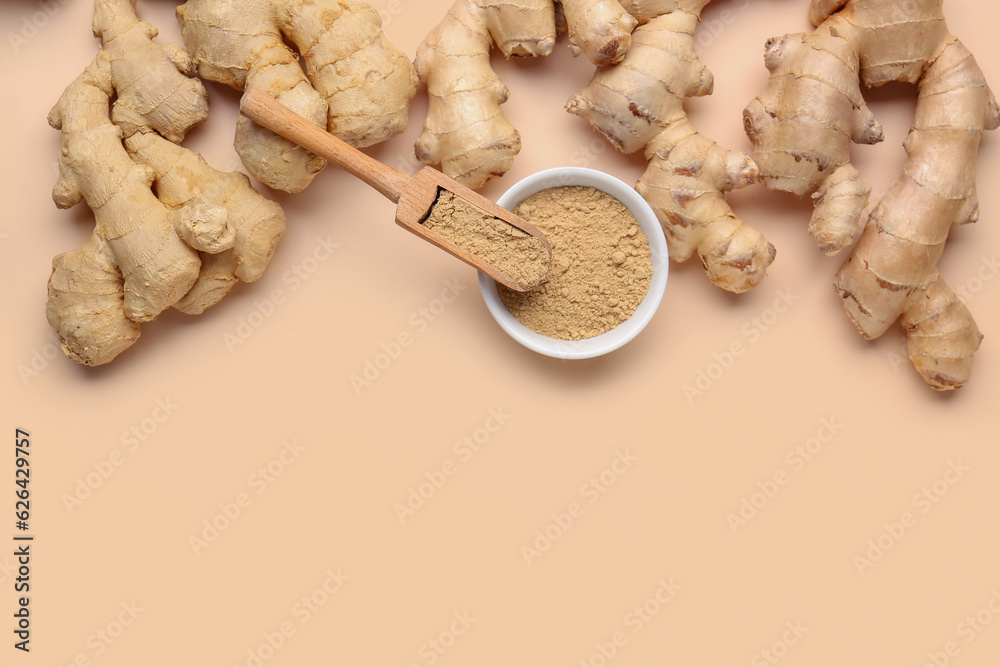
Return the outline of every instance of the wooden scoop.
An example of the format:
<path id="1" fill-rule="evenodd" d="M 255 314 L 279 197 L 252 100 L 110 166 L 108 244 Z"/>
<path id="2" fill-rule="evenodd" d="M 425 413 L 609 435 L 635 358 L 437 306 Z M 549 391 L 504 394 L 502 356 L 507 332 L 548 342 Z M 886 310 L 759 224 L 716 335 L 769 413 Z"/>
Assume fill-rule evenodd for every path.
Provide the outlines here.
<path id="1" fill-rule="evenodd" d="M 259 90 L 253 88 L 244 95 L 241 104 L 241 112 L 251 120 L 339 166 L 360 179 L 397 204 L 396 223 L 486 274 L 496 281 L 516 291 L 528 291 L 544 281 L 544 274 L 535 284 L 522 284 L 500 269 L 423 224 L 443 191 L 448 191 L 490 215 L 540 240 L 547 254 L 546 263 L 551 263 L 551 247 L 543 233 L 531 224 L 433 168 L 425 167 L 412 177 L 380 162 L 356 149 L 297 114 Z"/>

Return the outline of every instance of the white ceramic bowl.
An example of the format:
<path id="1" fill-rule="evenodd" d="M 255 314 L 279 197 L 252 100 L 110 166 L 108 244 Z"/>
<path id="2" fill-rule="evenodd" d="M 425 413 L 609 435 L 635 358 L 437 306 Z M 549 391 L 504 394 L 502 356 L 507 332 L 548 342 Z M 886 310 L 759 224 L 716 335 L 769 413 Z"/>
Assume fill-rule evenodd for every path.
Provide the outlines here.
<path id="1" fill-rule="evenodd" d="M 607 354 L 621 347 L 636 337 L 650 321 L 661 302 L 667 281 L 669 268 L 668 249 L 662 229 L 652 209 L 634 189 L 615 177 L 593 169 L 570 167 L 543 170 L 513 185 L 497 202 L 502 207 L 511 211 L 527 197 L 545 189 L 567 186 L 590 186 L 609 194 L 623 203 L 635 217 L 648 239 L 651 251 L 653 272 L 648 292 L 633 315 L 614 329 L 597 336 L 577 341 L 560 340 L 537 333 L 526 327 L 511 314 L 500 299 L 495 282 L 485 274 L 479 273 L 479 284 L 488 309 L 503 330 L 522 345 L 541 354 L 560 359 L 587 359 Z"/>

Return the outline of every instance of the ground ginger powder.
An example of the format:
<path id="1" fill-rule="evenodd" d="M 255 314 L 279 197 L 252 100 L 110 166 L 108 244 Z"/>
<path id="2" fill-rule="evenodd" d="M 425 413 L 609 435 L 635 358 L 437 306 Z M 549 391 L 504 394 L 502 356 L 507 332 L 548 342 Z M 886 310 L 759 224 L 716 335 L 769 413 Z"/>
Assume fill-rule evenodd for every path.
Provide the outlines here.
<path id="1" fill-rule="evenodd" d="M 652 275 L 652 258 L 648 239 L 629 210 L 617 199 L 593 187 L 571 186 L 544 190 L 526 199 L 513 212 L 536 226 L 545 234 L 552 247 L 552 264 L 546 280 L 536 289 L 521 293 L 497 285 L 500 298 L 514 317 L 531 330 L 550 337 L 565 340 L 580 340 L 605 333 L 628 319 L 636 310 L 648 291 Z"/>
<path id="2" fill-rule="evenodd" d="M 541 240 L 515 227 L 448 191 L 443 189 L 423 224 L 472 254 L 492 265 L 523 286 L 536 286 L 545 275 L 549 267 L 549 254 Z"/>

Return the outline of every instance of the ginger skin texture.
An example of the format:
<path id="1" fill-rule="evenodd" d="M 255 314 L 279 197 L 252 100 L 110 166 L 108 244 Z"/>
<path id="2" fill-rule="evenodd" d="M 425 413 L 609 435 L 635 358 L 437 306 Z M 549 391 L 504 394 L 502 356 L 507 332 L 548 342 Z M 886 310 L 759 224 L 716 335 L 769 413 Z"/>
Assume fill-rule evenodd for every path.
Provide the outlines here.
<path id="1" fill-rule="evenodd" d="M 417 78 L 409 59 L 385 38 L 377 11 L 365 3 L 341 0 L 189 0 L 177 10 L 185 40 L 199 76 L 243 91 L 259 88 L 284 105 L 356 147 L 373 145 L 401 132 L 406 128 L 409 104 L 416 91 Z M 295 193 L 307 188 L 326 161 L 240 116 L 234 146 L 250 173 L 272 188 Z M 285 38 L 297 47 L 297 54 L 286 45 Z M 299 63 L 299 53 L 307 68 L 305 73 Z"/>
<path id="2" fill-rule="evenodd" d="M 697 254 L 713 284 L 733 293 L 744 293 L 761 282 L 775 256 L 775 248 L 759 233 L 735 216 L 723 197 L 726 192 L 755 184 L 759 178 L 756 164 L 745 154 L 726 150 L 699 133 L 689 122 L 683 106 L 685 98 L 711 94 L 715 81 L 694 52 L 694 37 L 701 12 L 710 0 L 625 0 L 622 4 L 638 22 L 629 52 L 617 66 L 599 69 L 588 86 L 574 96 L 566 106 L 569 111 L 584 118 L 620 150 L 629 154 L 643 149 L 649 165 L 636 187 L 655 211 L 666 234 L 671 259 L 682 263 Z"/>
<path id="3" fill-rule="evenodd" d="M 159 34 L 157 28 L 138 19 L 135 0 L 95 0 L 93 27 L 94 36 L 100 39 L 111 68 L 111 76 L 116 85 L 116 99 L 112 120 L 128 136 L 147 127 L 175 143 L 181 142 L 189 128 L 206 119 L 208 115 L 207 96 L 200 80 L 188 77 L 194 73 L 191 59 L 184 50 L 175 45 L 159 45 L 151 41 Z"/>
<path id="4" fill-rule="evenodd" d="M 172 143 L 154 133 L 140 133 L 126 139 L 125 147 L 134 160 L 153 169 L 159 201 L 180 214 L 174 229 L 186 244 L 200 252 L 201 268 L 198 279 L 189 291 L 171 307 L 195 316 L 218 302 L 240 281 L 253 283 L 262 276 L 285 229 L 285 217 L 280 205 L 255 192 L 247 175 L 237 172 L 220 172 L 209 166 L 199 154 Z"/>
<path id="5" fill-rule="evenodd" d="M 762 280 L 776 253 L 764 237 L 733 215 L 723 193 L 758 182 L 758 170 L 748 156 L 723 149 L 696 131 L 688 121 L 682 105 L 687 97 L 710 94 L 714 80 L 694 53 L 694 33 L 707 0 L 564 0 L 561 4 L 573 51 L 585 53 L 599 68 L 589 85 L 571 98 L 566 110 L 584 118 L 622 152 L 631 153 L 644 150 L 649 166 L 636 188 L 656 211 L 668 237 L 671 259 L 682 262 L 697 254 L 714 284 L 736 293 L 747 291 Z M 416 157 L 429 164 L 440 164 L 443 171 L 474 189 L 507 172 L 520 148 L 520 136 L 499 109 L 509 92 L 489 67 L 489 48 L 495 43 L 506 57 L 546 55 L 552 50 L 559 21 L 554 3 L 542 0 L 459 0 L 418 50 L 416 65 L 421 79 L 426 81 L 431 104 L 424 129 L 416 145 Z"/>
<path id="6" fill-rule="evenodd" d="M 415 147 L 416 156 L 425 163 L 440 166 L 443 172 L 469 187 L 478 188 L 494 177 L 501 176 L 509 170 L 521 146 L 520 135 L 499 109 L 510 93 L 491 68 L 489 62 L 490 49 L 495 45 L 506 58 L 549 56 L 555 44 L 557 29 L 557 8 L 554 0 L 457 0 L 448 13 L 418 48 L 415 64 L 420 80 L 428 85 L 429 107 L 424 127 Z M 572 51 L 585 54 L 594 64 L 607 65 L 620 61 L 629 48 L 635 21 L 616 0 L 561 0 Z"/>
<path id="7" fill-rule="evenodd" d="M 894 80 L 918 84 L 918 97 L 914 125 L 904 145 L 908 158 L 901 176 L 873 210 L 854 250 L 837 274 L 835 285 L 848 315 L 866 339 L 878 338 L 899 319 L 906 333 L 909 358 L 925 382 L 937 391 L 962 387 L 970 378 L 973 356 L 982 338 L 970 312 L 938 273 L 937 266 L 952 226 L 978 221 L 979 211 L 975 178 L 978 150 L 983 131 L 1000 127 L 998 105 L 972 55 L 947 29 L 940 0 L 912 0 L 904 4 L 867 0 L 813 0 L 810 15 L 818 30 L 811 34 L 788 35 L 769 41 L 765 58 L 772 77 L 767 91 L 748 106 L 744 119 L 766 186 L 802 195 L 812 193 L 818 204 L 812 227 L 823 249 L 836 250 L 851 243 L 870 189 L 848 160 L 849 142 L 869 143 L 881 139 L 881 130 L 860 98 L 859 81 L 874 87 Z"/>
<path id="8" fill-rule="evenodd" d="M 103 52 L 67 90 L 49 118 L 53 127 L 63 131 L 60 177 L 53 194 L 59 208 L 69 208 L 84 198 L 95 214 L 96 224 L 93 238 L 82 248 L 55 258 L 49 286 L 48 318 L 61 337 L 67 355 L 90 366 L 105 363 L 136 341 L 139 335 L 139 323 L 149 321 L 185 295 L 197 280 L 200 268 L 197 252 L 183 243 L 174 231 L 174 214 L 152 194 L 153 170 L 132 161 L 122 144 L 122 129 L 112 123 L 108 115 L 112 93 L 110 61 Z"/>
<path id="9" fill-rule="evenodd" d="M 136 17 L 134 0 L 96 0 L 93 31 L 106 45 L 81 75 L 68 87 L 49 115 L 49 124 L 62 132 L 58 179 L 52 197 L 59 208 L 69 208 L 84 200 L 95 214 L 95 233 L 84 247 L 55 257 L 48 290 L 47 317 L 60 336 L 66 355 L 91 367 L 109 362 L 139 339 L 141 323 L 148 322 L 170 306 L 194 314 L 217 302 L 240 280 L 257 280 L 284 229 L 284 215 L 279 207 L 254 191 L 245 175 L 220 173 L 208 166 L 200 156 L 166 139 L 179 140 L 208 113 L 205 92 L 199 81 L 186 76 L 190 60 L 181 48 L 152 42 L 157 30 Z"/>

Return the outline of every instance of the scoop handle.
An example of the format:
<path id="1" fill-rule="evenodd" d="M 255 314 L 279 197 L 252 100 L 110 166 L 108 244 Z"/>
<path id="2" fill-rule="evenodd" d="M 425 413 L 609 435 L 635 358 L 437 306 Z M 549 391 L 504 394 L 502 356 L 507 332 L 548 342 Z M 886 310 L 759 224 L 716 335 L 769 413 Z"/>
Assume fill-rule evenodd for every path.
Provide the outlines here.
<path id="1" fill-rule="evenodd" d="M 353 147 L 289 109 L 259 89 L 251 89 L 244 94 L 241 103 L 241 112 L 252 121 L 299 145 L 342 168 L 362 180 L 395 203 L 399 202 L 403 189 L 411 177 L 380 162 Z"/>

